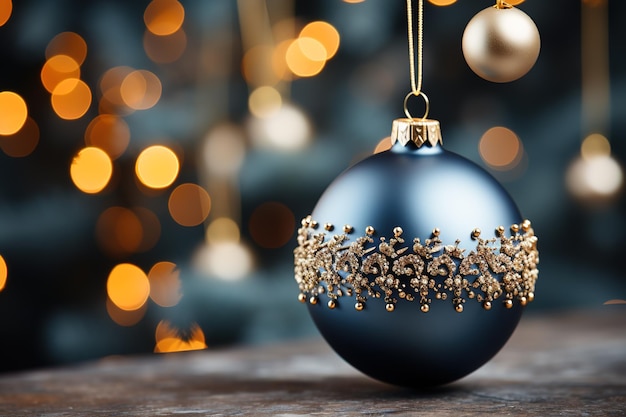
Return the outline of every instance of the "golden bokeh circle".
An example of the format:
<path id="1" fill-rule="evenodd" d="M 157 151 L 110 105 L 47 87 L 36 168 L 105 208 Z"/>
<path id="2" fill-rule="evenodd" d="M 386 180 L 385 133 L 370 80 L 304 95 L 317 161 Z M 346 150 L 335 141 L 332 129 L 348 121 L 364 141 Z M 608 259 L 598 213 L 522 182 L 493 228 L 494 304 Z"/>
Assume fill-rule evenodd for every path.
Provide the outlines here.
<path id="1" fill-rule="evenodd" d="M 22 97 L 18 94 L 10 91 L 0 92 L 0 135 L 12 135 L 19 131 L 23 126 L 26 121 L 28 115 L 28 111 L 26 103 Z"/>
<path id="2" fill-rule="evenodd" d="M 133 264 L 127 263 L 123 263 L 115 266 L 110 273 L 107 282 L 107 293 L 111 301 L 120 309 L 130 311 L 136 310 L 142 307 L 147 300 L 150 292 L 150 284 L 147 276 L 140 268 Z"/>
<path id="3" fill-rule="evenodd" d="M 196 184 L 190 183 L 186 183 L 180 185 L 173 190 L 169 198 L 168 206 L 171 217 L 179 224 L 183 226 L 191 227 L 199 225 L 207 218 L 211 208 L 211 200 L 209 195 L 203 188 Z"/>

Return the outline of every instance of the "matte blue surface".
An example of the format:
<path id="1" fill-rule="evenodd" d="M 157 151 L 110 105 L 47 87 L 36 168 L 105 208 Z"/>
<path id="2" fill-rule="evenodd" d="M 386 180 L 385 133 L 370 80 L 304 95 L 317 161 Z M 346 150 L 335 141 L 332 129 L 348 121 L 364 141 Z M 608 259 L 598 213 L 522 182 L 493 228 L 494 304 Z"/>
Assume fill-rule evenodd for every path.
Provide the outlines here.
<path id="1" fill-rule="evenodd" d="M 393 237 L 393 227 L 400 226 L 404 231 L 403 238 L 409 242 L 415 237 L 429 239 L 434 228 L 441 229 L 440 237 L 445 244 L 453 244 L 457 238 L 461 240 L 460 246 L 470 252 L 477 243 L 471 239 L 471 232 L 477 227 L 483 231 L 482 238 L 495 237 L 495 229 L 502 224 L 507 229 L 513 224 L 519 224 L 522 220 L 519 210 L 506 191 L 490 174 L 472 162 L 438 146 L 417 148 L 411 144 L 404 147 L 397 143 L 391 150 L 370 157 L 342 173 L 323 194 L 311 216 L 320 224 L 333 223 L 338 234 L 346 223 L 355 228 L 354 236 L 362 236 L 367 226 L 374 226 L 377 236 Z M 451 300 L 433 300 L 429 313 L 421 313 L 419 301 L 398 300 L 395 311 L 386 312 L 384 299 L 368 299 L 365 310 L 359 312 L 354 309 L 355 298 L 345 296 L 338 299 L 338 307 L 332 311 L 322 302 L 308 307 L 317 328 L 336 352 L 357 369 L 374 378 L 397 385 L 419 387 L 439 385 L 454 381 L 476 370 L 496 354 L 510 337 L 520 319 L 523 309 L 517 302 L 512 309 L 506 309 L 499 298 L 487 312 L 477 300 L 467 299 L 462 313 L 457 313 Z"/>

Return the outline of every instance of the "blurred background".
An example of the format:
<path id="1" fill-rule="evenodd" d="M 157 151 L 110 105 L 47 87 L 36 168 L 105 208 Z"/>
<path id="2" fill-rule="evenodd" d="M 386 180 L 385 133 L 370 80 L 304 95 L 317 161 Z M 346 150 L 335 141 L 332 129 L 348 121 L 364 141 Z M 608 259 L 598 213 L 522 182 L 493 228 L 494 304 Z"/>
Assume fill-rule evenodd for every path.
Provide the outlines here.
<path id="1" fill-rule="evenodd" d="M 402 100 L 410 89 L 404 0 L 155 0 L 151 1 L 99 0 L 0 0 L 0 317 L 0 372 L 66 363 L 113 355 L 175 351 L 283 341 L 317 334 L 305 308 L 298 301 L 292 266 L 296 228 L 331 181 L 348 166 L 387 146 L 392 120 L 403 116 Z M 460 43 L 465 26 L 477 12 L 494 4 L 493 0 L 426 0 L 425 5 L 424 86 L 431 101 L 431 117 L 440 120 L 446 148 L 467 157 L 487 169 L 506 187 L 539 236 L 541 260 L 536 300 L 527 309 L 529 314 L 626 304 L 626 281 L 620 263 L 626 242 L 622 163 L 626 160 L 626 26 L 626 2 L 615 0 L 510 0 L 535 20 L 543 39 L 539 61 L 527 76 L 508 84 L 492 84 L 474 75 L 464 61 Z"/>

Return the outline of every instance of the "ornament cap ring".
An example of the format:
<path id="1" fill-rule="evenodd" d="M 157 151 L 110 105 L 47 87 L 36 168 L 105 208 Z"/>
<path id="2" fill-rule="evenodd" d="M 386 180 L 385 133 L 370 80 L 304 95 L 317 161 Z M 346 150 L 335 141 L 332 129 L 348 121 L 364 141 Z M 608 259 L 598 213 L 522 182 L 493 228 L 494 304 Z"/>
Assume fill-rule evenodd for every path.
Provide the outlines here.
<path id="1" fill-rule="evenodd" d="M 408 109 L 408 101 L 410 97 L 414 96 L 418 97 L 420 96 L 424 99 L 425 105 L 425 110 L 424 115 L 419 119 L 427 119 L 429 112 L 429 105 L 430 107 L 429 99 L 423 91 L 411 91 L 405 96 L 403 104 L 404 110 L 405 115 L 410 119 L 415 119 L 410 113 Z"/>

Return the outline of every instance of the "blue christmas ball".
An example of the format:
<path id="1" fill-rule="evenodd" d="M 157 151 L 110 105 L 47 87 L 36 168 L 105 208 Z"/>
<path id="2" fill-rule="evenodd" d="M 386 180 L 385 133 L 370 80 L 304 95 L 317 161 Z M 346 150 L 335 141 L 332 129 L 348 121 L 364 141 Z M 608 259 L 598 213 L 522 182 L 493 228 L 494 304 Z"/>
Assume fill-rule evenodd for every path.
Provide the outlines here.
<path id="1" fill-rule="evenodd" d="M 438 121 L 400 118 L 394 124 L 392 148 L 363 160 L 340 175 L 322 195 L 311 215 L 302 221 L 295 253 L 295 274 L 300 290 L 299 299 L 307 304 L 313 321 L 330 346 L 351 365 L 375 379 L 402 386 L 425 387 L 445 384 L 463 377 L 482 366 L 502 348 L 517 326 L 525 305 L 533 299 L 538 259 L 535 234 L 505 189 L 486 171 L 472 162 L 442 148 Z"/>

